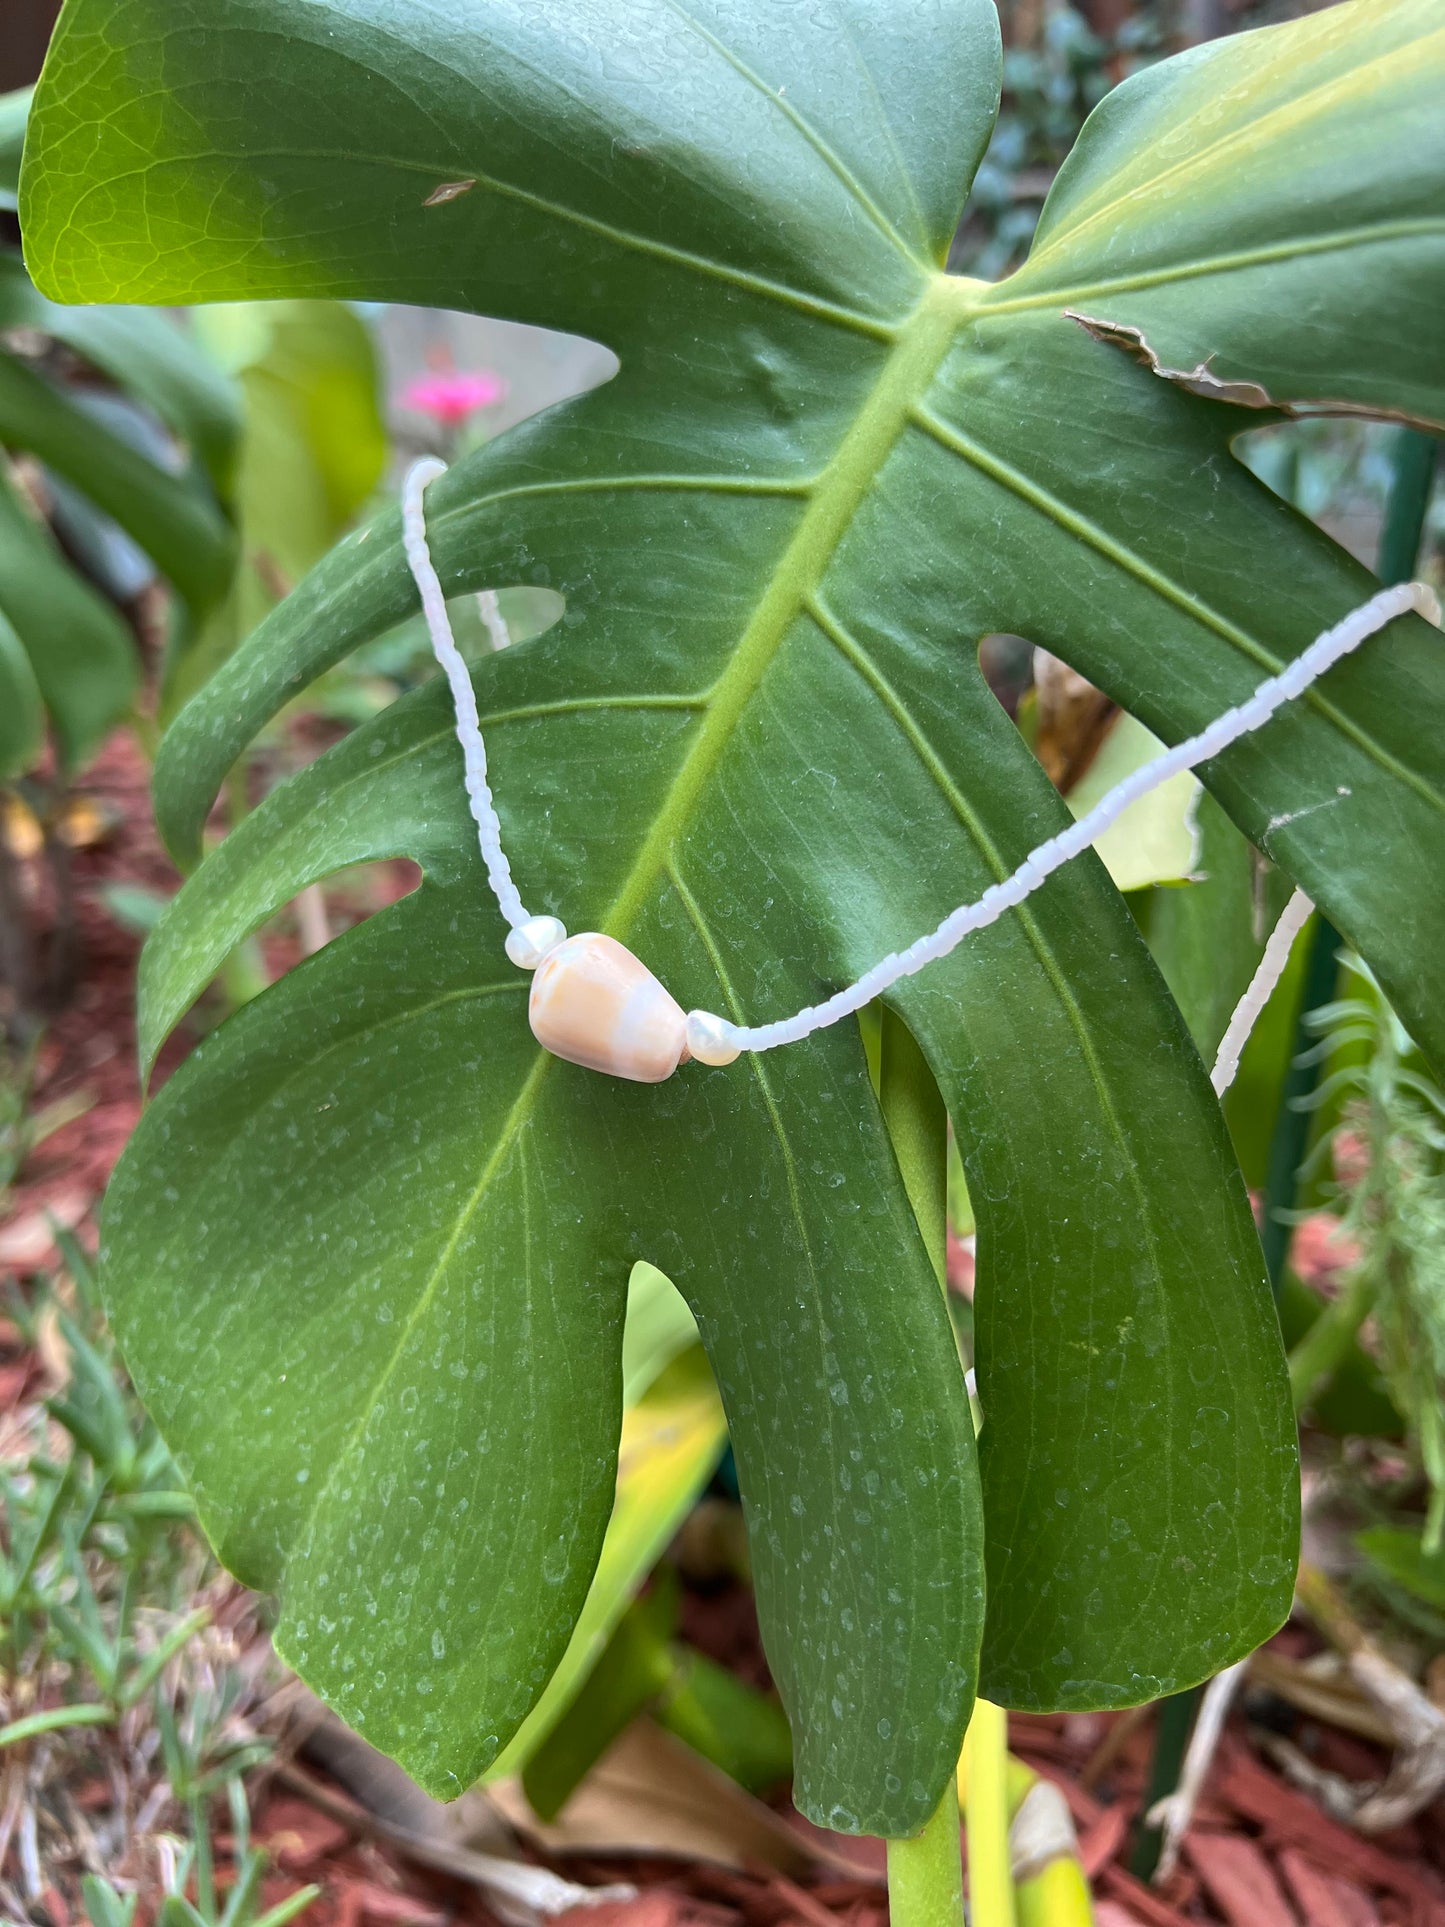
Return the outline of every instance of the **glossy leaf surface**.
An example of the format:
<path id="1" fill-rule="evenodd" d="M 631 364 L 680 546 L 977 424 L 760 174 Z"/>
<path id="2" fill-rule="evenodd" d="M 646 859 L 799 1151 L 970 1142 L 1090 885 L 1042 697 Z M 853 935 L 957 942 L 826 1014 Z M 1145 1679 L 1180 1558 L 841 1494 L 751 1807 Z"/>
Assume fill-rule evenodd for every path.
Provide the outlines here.
<path id="1" fill-rule="evenodd" d="M 1008 286 L 1010 301 L 1048 310 L 1067 308 L 1140 331 L 1163 366 L 1191 374 L 1207 362 L 1204 384 L 1240 382 L 1265 392 L 1236 397 L 1252 408 L 1274 401 L 1309 411 L 1323 406 L 1441 423 L 1441 359 L 1432 320 L 1445 267 L 1445 220 L 1439 191 L 1445 144 L 1436 90 L 1445 53 L 1445 20 L 1430 0 L 1359 0 L 1352 6 L 1324 9 L 1282 33 L 1227 36 L 1139 73 L 1108 96 L 1091 118 L 1051 191 L 1028 262 Z"/>
<path id="2" fill-rule="evenodd" d="M 183 299 L 334 293 L 472 307 L 599 335 L 621 356 L 617 379 L 474 455 L 431 490 L 432 539 L 447 592 L 540 583 L 567 598 L 559 626 L 475 672 L 513 865 L 532 903 L 632 943 L 681 1000 L 758 1020 L 816 999 L 1010 868 L 1068 815 L 977 672 L 982 634 L 1020 632 L 1075 665 L 1168 741 L 1201 726 L 1370 591 L 1370 578 L 1251 479 L 1228 452 L 1242 415 L 1162 380 L 1064 315 L 1080 289 L 1119 278 L 1112 221 L 1086 221 L 1064 180 L 1044 232 L 1069 236 L 1069 290 L 1046 267 L 995 290 L 937 273 L 997 101 L 996 20 L 988 0 L 532 6 L 70 0 L 39 99 L 23 185 L 34 271 L 57 297 Z M 341 1711 L 440 1789 L 486 1766 L 534 1701 L 580 1609 L 611 1498 L 622 1288 L 634 1257 L 662 1265 L 693 1304 L 727 1412 L 749 1517 L 764 1638 L 797 1738 L 798 1800 L 821 1822 L 898 1833 L 924 1820 L 956 1761 L 982 1627 L 978 1487 L 953 1340 L 850 1026 L 773 1056 L 639 1090 L 537 1057 L 473 850 L 443 690 L 409 696 L 279 789 L 198 871 L 147 950 L 142 1027 L 152 1051 L 236 940 L 312 879 L 371 855 L 412 855 L 422 890 L 323 951 L 205 1042 L 147 1114 L 107 1206 L 107 1290 L 131 1363 L 230 1564 L 282 1595 L 282 1647 Z M 1017 1706 L 1122 1704 L 1195 1680 L 1256 1644 L 1288 1608 L 1297 1530 L 1293 1421 L 1249 1207 L 1197 1052 L 1102 864 L 1084 857 L 1009 919 L 896 992 L 954 1116 L 976 1214 L 989 1694 Z M 1313 892 L 1438 1048 L 1445 909 L 1429 878 L 1445 815 L 1445 686 L 1438 637 L 1404 621 L 1204 777 L 1242 828 Z M 1432 60 L 1431 7 L 1407 0 L 1253 38 L 1261 112 L 1216 185 L 1235 227 L 1312 242 L 1333 196 L 1357 223 L 1389 225 L 1435 136 L 1403 137 L 1400 98 L 1301 75 L 1286 112 L 1293 47 L 1353 74 L 1382 18 Z M 254 730 L 320 671 L 415 607 L 393 517 L 338 548 L 182 715 L 165 743 L 157 794 L 172 845 L 193 858 L 212 794 Z M 1387 408 L 1428 386 L 1417 339 L 1403 328 L 1314 334 L 1300 378 Z M 1130 185 L 1166 169 L 1158 141 L 1210 146 L 1205 102 L 1173 116 L 1123 115 L 1089 165 Z M 1139 245 L 1153 289 L 1184 281 L 1262 355 L 1185 221 Z M 1365 187 L 1330 159 L 1346 128 L 1373 156 Z M 1348 297 L 1350 270 L 1316 247 L 1319 299 Z"/>

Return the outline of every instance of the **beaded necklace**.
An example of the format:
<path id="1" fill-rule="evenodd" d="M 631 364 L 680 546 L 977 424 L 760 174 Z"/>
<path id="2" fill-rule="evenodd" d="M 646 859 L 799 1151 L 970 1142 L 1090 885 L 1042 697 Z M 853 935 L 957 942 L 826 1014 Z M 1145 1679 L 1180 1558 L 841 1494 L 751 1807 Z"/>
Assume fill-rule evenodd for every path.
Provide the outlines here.
<path id="1" fill-rule="evenodd" d="M 470 806 L 490 887 L 509 929 L 505 947 L 510 962 L 533 974 L 528 1019 L 538 1042 L 559 1058 L 633 1081 L 660 1083 L 688 1060 L 721 1067 L 748 1051 L 764 1051 L 798 1041 L 860 1010 L 894 984 L 948 954 L 964 939 L 1024 902 L 1052 873 L 1094 843 L 1129 806 L 1176 775 L 1210 759 L 1261 725 L 1388 622 L 1413 608 L 1438 626 L 1442 613 L 1432 589 L 1413 581 L 1384 589 L 1314 640 L 1297 658 L 1203 730 L 1136 769 L 1074 823 L 1038 846 L 1014 871 L 904 949 L 884 957 L 852 985 L 779 1021 L 744 1027 L 703 1009 L 685 1013 L 648 968 L 615 938 L 595 931 L 570 936 L 560 918 L 528 912 L 513 879 L 488 781 L 486 753 L 471 678 L 454 640 L 443 592 L 429 552 L 424 512 L 424 490 L 447 466 L 431 458 L 414 464 L 404 483 L 402 507 L 405 553 L 420 595 L 433 648 L 450 684 Z M 1235 1020 L 1244 1024 L 1242 1042 L 1311 906 L 1298 891 L 1284 914 Z M 1236 1054 L 1233 1022 L 1226 1042 Z"/>

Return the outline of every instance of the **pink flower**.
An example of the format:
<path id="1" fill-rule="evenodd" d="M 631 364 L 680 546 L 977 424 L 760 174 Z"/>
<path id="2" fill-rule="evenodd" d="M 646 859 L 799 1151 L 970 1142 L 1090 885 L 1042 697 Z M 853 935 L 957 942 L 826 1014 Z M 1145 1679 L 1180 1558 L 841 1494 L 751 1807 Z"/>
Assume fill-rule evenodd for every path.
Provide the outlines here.
<path id="1" fill-rule="evenodd" d="M 498 374 L 483 370 L 472 372 L 436 372 L 411 380 L 402 391 L 399 401 L 405 409 L 430 416 L 442 426 L 456 428 L 476 411 L 497 404 L 506 394 L 506 383 Z"/>

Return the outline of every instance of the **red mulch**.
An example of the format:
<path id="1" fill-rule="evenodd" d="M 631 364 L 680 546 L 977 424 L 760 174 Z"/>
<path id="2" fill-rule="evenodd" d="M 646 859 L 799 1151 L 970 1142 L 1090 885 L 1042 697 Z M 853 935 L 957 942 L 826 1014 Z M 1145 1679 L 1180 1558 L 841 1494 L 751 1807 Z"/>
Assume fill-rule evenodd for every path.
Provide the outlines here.
<path id="1" fill-rule="evenodd" d="M 44 1211 L 93 1234 L 94 1207 L 137 1118 L 140 1102 L 135 1063 L 134 980 L 141 939 L 118 923 L 97 892 L 103 884 L 123 883 L 170 895 L 178 877 L 160 845 L 150 815 L 147 768 L 128 731 L 114 735 L 84 777 L 84 790 L 119 827 L 97 847 L 76 851 L 73 865 L 82 953 L 79 984 L 72 1002 L 47 1026 L 36 1060 L 33 1102 L 37 1109 L 74 1096 L 90 1101 L 86 1113 L 55 1132 L 32 1154 L 5 1202 L 6 1235 L 0 1234 L 0 1272 L 27 1272 L 55 1259 L 42 1228 Z M 187 1048 L 185 1039 L 169 1045 L 162 1067 L 167 1071 Z"/>
<path id="2" fill-rule="evenodd" d="M 1152 1745 L 1152 1722 L 1136 1724 L 1099 1769 L 1099 1753 L 1121 1715 L 1015 1716 L 1010 1727 L 1013 1750 L 1064 1789 L 1097 1897 L 1097 1927 L 1445 1927 L 1445 1803 L 1391 1835 L 1368 1841 L 1331 1819 L 1267 1765 L 1251 1745 L 1244 1713 L 1236 1710 L 1176 1874 L 1159 1889 L 1141 1885 L 1126 1869 Z M 80 992 L 48 1030 L 37 1058 L 36 1104 L 84 1092 L 91 1107 L 36 1150 L 10 1195 L 0 1241 L 0 1271 L 28 1272 L 54 1262 L 42 1229 L 47 1208 L 93 1243 L 95 1204 L 138 1113 L 132 998 L 139 939 L 115 921 L 96 892 L 102 883 L 122 881 L 169 892 L 177 879 L 152 829 L 144 765 L 127 735 L 117 735 L 85 777 L 85 790 L 121 819 L 114 837 L 75 859 L 84 956 Z M 304 1919 L 314 1927 L 437 1927 L 449 1922 L 499 1923 L 474 1888 L 416 1867 L 400 1853 L 272 1783 L 257 1791 L 255 1831 L 275 1856 L 265 1895 L 268 1906 L 311 1880 L 324 1890 Z M 884 1927 L 887 1907 L 877 1874 L 865 1865 L 855 1879 L 821 1865 L 804 1886 L 771 1869 L 725 1870 L 704 1862 L 614 1856 L 559 1863 L 558 1870 L 590 1883 L 626 1880 L 642 1889 L 637 1901 L 578 1910 L 564 1919 L 573 1927 Z M 739 1587 L 687 1592 L 683 1624 L 687 1638 L 756 1683 L 767 1679 L 749 1596 Z M 1387 1762 L 1377 1748 L 1305 1718 L 1292 1737 L 1316 1762 L 1357 1778 L 1382 1777 Z M 36 1362 L 23 1357 L 0 1360 L 0 1405 L 27 1395 Z M 268 962 L 282 969 L 295 955 L 294 938 L 267 939 Z M 52 1892 L 47 1903 L 53 1927 L 71 1927 L 66 1901 Z M 189 1047 L 184 1033 L 167 1048 L 162 1076 Z M 1279 1637 L 1295 1656 L 1309 1643 L 1296 1627 Z M 404 866 L 377 900 L 408 887 Z M 968 1253 L 954 1258 L 961 1286 Z M 228 1877 L 223 1839 L 219 1873 Z"/>
<path id="3" fill-rule="evenodd" d="M 142 938 L 115 917 L 101 893 L 104 886 L 124 883 L 169 897 L 181 880 L 155 830 L 149 801 L 149 770 L 128 730 L 114 734 L 82 777 L 81 790 L 117 828 L 95 846 L 75 852 L 73 868 L 82 959 L 75 997 L 46 1027 L 36 1058 L 33 1109 L 76 1097 L 88 1103 L 84 1114 L 57 1130 L 37 1148 L 0 1204 L 0 1278 L 42 1270 L 58 1260 L 45 1228 L 47 1213 L 80 1233 L 82 1244 L 94 1248 L 96 1210 L 106 1182 L 136 1122 L 141 1104 L 135 1053 L 134 982 Z M 328 899 L 335 930 L 406 893 L 416 882 L 415 866 L 403 861 L 374 866 L 368 879 L 349 881 L 344 905 Z M 262 936 L 266 965 L 273 979 L 289 968 L 299 954 L 297 938 L 285 921 Z M 152 1087 L 157 1089 L 191 1048 L 199 1031 L 184 1023 L 162 1049 Z M 297 758 L 314 753 L 318 744 L 306 743 Z"/>

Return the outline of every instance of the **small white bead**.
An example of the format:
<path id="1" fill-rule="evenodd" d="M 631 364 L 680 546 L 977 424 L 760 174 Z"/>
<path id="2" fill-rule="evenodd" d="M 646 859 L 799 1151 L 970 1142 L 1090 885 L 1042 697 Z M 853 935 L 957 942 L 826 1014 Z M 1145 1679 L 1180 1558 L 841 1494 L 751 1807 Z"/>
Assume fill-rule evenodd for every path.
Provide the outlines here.
<path id="1" fill-rule="evenodd" d="M 553 916 L 542 915 L 531 918 L 510 930 L 505 942 L 506 955 L 513 964 L 524 970 L 536 970 L 547 954 L 567 939 L 567 931 L 561 920 Z"/>
<path id="2" fill-rule="evenodd" d="M 720 1016 L 700 1010 L 689 1012 L 686 1021 L 686 1043 L 689 1056 L 700 1063 L 713 1066 L 725 1066 L 735 1061 L 740 1054 L 739 1048 L 728 1036 L 729 1027 Z"/>

